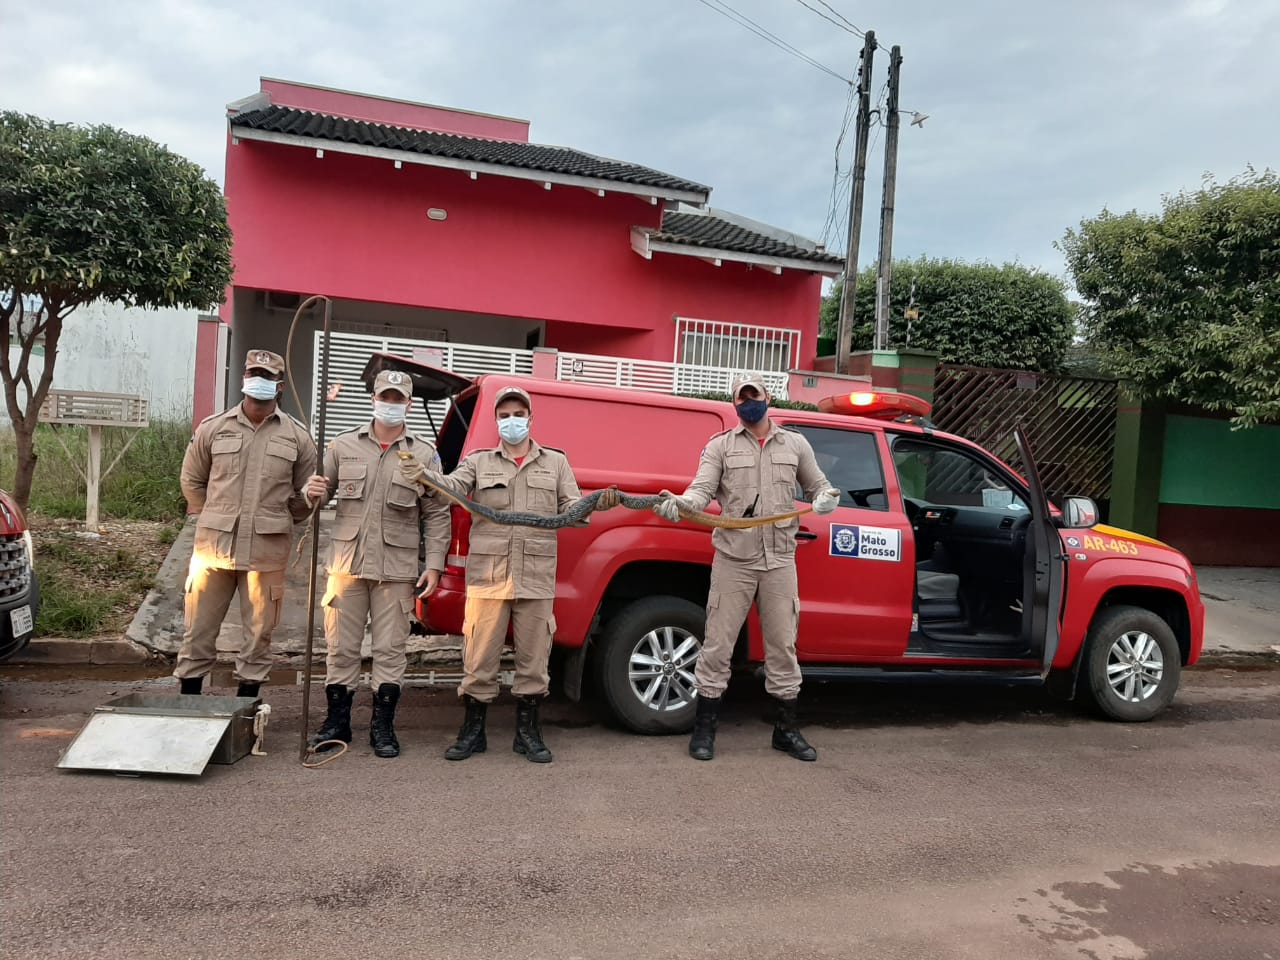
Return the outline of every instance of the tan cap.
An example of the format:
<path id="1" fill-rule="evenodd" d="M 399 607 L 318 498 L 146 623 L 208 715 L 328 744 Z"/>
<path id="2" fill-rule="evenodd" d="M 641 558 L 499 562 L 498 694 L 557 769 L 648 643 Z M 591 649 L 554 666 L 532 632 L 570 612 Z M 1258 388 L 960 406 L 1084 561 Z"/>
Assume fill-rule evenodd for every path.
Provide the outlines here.
<path id="1" fill-rule="evenodd" d="M 757 374 L 747 374 L 734 378 L 731 391 L 732 400 L 737 400 L 741 391 L 744 387 L 751 386 L 756 388 L 762 397 L 768 392 L 762 376 Z"/>
<path id="2" fill-rule="evenodd" d="M 384 370 L 376 375 L 373 387 L 373 392 L 375 396 L 385 390 L 394 390 L 400 393 L 404 398 L 412 398 L 412 380 L 409 374 L 394 370 Z"/>
<path id="3" fill-rule="evenodd" d="M 254 349 L 247 352 L 245 362 L 245 370 L 256 367 L 268 370 L 277 375 L 282 375 L 285 369 L 284 358 L 278 354 L 271 351 Z"/>
<path id="4" fill-rule="evenodd" d="M 527 409 L 531 410 L 531 400 L 529 394 L 524 390 L 515 386 L 507 386 L 498 390 L 495 399 L 495 408 L 505 400 L 514 398 L 523 402 Z"/>

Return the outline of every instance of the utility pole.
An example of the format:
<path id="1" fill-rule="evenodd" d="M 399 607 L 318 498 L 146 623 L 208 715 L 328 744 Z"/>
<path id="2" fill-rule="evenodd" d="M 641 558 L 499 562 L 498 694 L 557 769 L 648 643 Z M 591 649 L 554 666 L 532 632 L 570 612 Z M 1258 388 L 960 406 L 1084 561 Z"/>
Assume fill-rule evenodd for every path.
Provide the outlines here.
<path id="1" fill-rule="evenodd" d="M 852 324 L 858 266 L 859 243 L 861 234 L 867 152 L 870 126 L 870 93 L 873 61 L 876 44 L 874 31 L 868 30 L 865 34 L 858 76 L 858 107 L 856 127 L 855 161 L 851 200 L 845 276 L 842 285 L 837 327 L 835 374 L 848 373 L 851 346 Z"/>
<path id="2" fill-rule="evenodd" d="M 889 310 L 892 274 L 892 248 L 897 159 L 899 134 L 899 78 L 902 59 L 900 47 L 895 45 L 891 48 L 888 85 L 885 151 L 879 258 L 877 280 L 873 350 L 887 350 L 889 341 Z"/>

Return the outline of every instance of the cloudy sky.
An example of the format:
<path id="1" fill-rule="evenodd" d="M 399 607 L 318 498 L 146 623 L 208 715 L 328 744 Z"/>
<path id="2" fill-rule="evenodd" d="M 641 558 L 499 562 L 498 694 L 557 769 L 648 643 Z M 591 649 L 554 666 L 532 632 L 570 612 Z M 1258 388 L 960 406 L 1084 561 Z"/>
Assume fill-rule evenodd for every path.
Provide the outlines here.
<path id="1" fill-rule="evenodd" d="M 428 0 L 395 2 L 147 0 L 0 0 L 0 106 L 67 121 L 111 123 L 164 142 L 222 179 L 225 103 L 254 92 L 264 75 L 530 119 L 533 139 L 649 165 L 714 186 L 713 205 L 820 238 L 830 216 L 834 156 L 849 90 L 845 83 L 759 39 L 697 0 Z M 1103 208 L 1156 210 L 1161 194 L 1197 185 L 1206 170 L 1226 179 L 1246 166 L 1279 166 L 1280 5 L 1273 0 L 968 0 L 829 0 L 855 26 L 874 29 L 883 46 L 876 59 L 873 94 L 881 92 L 892 43 L 903 48 L 901 107 L 930 115 L 922 129 L 902 124 L 895 252 L 1028 263 L 1058 273 L 1062 263 L 1052 244 L 1067 227 Z M 792 0 L 727 0 L 729 5 L 844 77 L 852 76 L 862 41 Z M 875 257 L 883 136 L 873 135 L 862 263 Z M 842 229 L 830 245 L 844 250 Z"/>

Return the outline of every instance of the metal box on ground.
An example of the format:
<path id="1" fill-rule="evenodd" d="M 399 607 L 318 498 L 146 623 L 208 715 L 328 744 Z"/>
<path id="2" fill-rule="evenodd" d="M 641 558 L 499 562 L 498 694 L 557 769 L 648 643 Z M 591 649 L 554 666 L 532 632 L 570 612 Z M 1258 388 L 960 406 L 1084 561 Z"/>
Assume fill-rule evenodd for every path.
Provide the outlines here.
<path id="1" fill-rule="evenodd" d="M 230 696 L 174 695 L 134 693 L 99 706 L 60 758 L 57 767 L 64 769 L 107 771 L 121 773 L 158 773 L 194 776 L 201 774 L 208 763 L 232 764 L 249 753 L 255 741 L 254 717 L 261 699 Z"/>

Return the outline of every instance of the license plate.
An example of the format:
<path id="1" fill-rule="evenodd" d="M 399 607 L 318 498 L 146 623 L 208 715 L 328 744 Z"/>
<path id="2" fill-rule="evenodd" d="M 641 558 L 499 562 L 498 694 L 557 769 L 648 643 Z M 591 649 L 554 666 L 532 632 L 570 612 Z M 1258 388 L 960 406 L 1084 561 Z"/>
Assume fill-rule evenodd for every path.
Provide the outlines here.
<path id="1" fill-rule="evenodd" d="M 13 635 L 18 638 L 33 631 L 33 618 L 31 608 L 28 604 L 9 611 Z"/>

